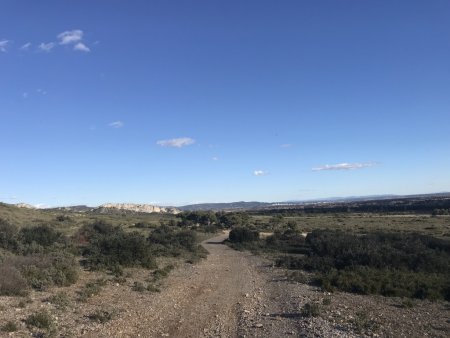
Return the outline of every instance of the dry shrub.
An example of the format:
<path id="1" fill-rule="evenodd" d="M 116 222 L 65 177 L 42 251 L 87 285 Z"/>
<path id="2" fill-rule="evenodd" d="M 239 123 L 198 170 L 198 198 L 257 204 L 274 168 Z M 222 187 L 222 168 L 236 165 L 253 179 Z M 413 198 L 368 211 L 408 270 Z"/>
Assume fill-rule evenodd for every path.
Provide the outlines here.
<path id="1" fill-rule="evenodd" d="M 27 293 L 27 282 L 22 276 L 17 268 L 6 261 L 0 267 L 0 295 L 17 296 L 25 296 Z"/>

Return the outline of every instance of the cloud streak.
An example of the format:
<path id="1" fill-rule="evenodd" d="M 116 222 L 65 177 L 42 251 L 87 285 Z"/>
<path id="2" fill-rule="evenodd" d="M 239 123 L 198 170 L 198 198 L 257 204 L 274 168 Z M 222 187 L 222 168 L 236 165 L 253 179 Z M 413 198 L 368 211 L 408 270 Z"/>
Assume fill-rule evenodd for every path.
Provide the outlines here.
<path id="1" fill-rule="evenodd" d="M 114 128 L 122 128 L 124 125 L 125 124 L 121 121 L 116 121 L 109 123 L 108 126 Z"/>
<path id="2" fill-rule="evenodd" d="M 73 49 L 76 51 L 86 52 L 90 52 L 90 48 L 85 45 L 84 43 L 80 42 L 78 42 L 78 43 L 74 45 Z"/>
<path id="3" fill-rule="evenodd" d="M 55 47 L 55 43 L 51 42 L 47 43 L 41 43 L 38 47 L 41 51 L 48 52 L 49 52 Z"/>
<path id="4" fill-rule="evenodd" d="M 9 43 L 9 40 L 0 40 L 0 52 L 5 52 L 7 51 L 7 47 Z"/>
<path id="5" fill-rule="evenodd" d="M 156 144 L 162 147 L 171 147 L 180 148 L 191 145 L 195 143 L 195 140 L 191 138 L 187 137 L 184 137 L 180 138 L 176 138 L 165 140 L 160 140 L 156 142 Z"/>
<path id="6" fill-rule="evenodd" d="M 261 170 L 255 170 L 253 173 L 254 176 L 265 176 L 269 174 L 267 171 Z"/>
<path id="7" fill-rule="evenodd" d="M 83 36 L 83 31 L 78 29 L 77 30 L 65 31 L 59 34 L 58 34 L 57 38 L 60 40 L 59 43 L 61 45 L 65 45 L 69 44 L 76 43 L 82 40 Z"/>
<path id="8" fill-rule="evenodd" d="M 24 44 L 20 47 L 20 50 L 29 50 L 29 48 L 30 48 L 32 44 L 29 42 L 28 42 Z"/>
<path id="9" fill-rule="evenodd" d="M 378 163 L 376 162 L 365 162 L 361 163 L 341 163 L 329 165 L 329 164 L 313 168 L 312 167 L 312 171 L 316 171 L 335 170 L 353 170 L 371 167 L 378 165 Z"/>

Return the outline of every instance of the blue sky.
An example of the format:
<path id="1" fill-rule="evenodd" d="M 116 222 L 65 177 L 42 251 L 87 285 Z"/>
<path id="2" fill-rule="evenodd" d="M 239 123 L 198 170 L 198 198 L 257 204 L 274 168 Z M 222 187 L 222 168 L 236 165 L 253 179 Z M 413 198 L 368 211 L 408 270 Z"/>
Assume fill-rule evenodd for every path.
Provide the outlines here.
<path id="1" fill-rule="evenodd" d="M 302 200 L 324 197 L 383 194 L 406 194 L 450 191 L 450 2 L 446 0 L 422 1 L 297 1 L 219 1 L 126 1 L 122 0 L 46 1 L 2 0 L 0 9 L 0 200 L 9 203 L 26 202 L 37 205 L 99 204 L 107 202 L 154 203 L 164 205 L 245 200 L 273 201 Z"/>

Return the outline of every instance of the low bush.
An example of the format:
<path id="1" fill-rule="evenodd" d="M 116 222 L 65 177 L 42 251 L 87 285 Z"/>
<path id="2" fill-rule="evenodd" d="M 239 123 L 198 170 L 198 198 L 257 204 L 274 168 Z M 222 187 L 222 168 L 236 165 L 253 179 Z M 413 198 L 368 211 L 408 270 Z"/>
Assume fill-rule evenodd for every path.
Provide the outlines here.
<path id="1" fill-rule="evenodd" d="M 321 311 L 319 304 L 313 303 L 305 303 L 301 309 L 301 313 L 303 317 L 316 317 L 320 315 Z"/>
<path id="2" fill-rule="evenodd" d="M 100 279 L 86 283 L 84 287 L 80 290 L 78 291 L 79 301 L 83 302 L 87 301 L 87 299 L 99 294 L 101 291 L 103 286 L 106 285 L 106 281 L 103 279 Z"/>
<path id="3" fill-rule="evenodd" d="M 48 301 L 53 304 L 59 309 L 63 310 L 64 309 L 70 304 L 70 300 L 68 296 L 65 292 L 58 292 L 58 293 L 50 297 L 49 297 Z"/>
<path id="4" fill-rule="evenodd" d="M 2 331 L 7 332 L 14 332 L 18 330 L 19 329 L 17 324 L 13 321 L 9 321 L 4 325 L 1 327 Z"/>
<path id="5" fill-rule="evenodd" d="M 81 246 L 85 265 L 93 269 L 101 269 L 118 270 L 117 266 L 124 267 L 133 267 L 156 268 L 155 257 L 160 256 L 178 256 L 185 255 L 194 261 L 199 259 L 205 256 L 205 251 L 198 245 L 197 240 L 196 232 L 192 230 L 182 229 L 166 225 L 162 225 L 151 232 L 147 238 L 137 232 L 126 233 L 122 228 L 113 226 L 103 222 L 96 222 L 82 228 L 75 237 Z"/>
<path id="6" fill-rule="evenodd" d="M 45 310 L 42 310 L 28 316 L 25 321 L 26 324 L 40 329 L 44 329 L 48 330 L 52 328 L 53 324 L 53 320 L 51 315 Z"/>
<path id="7" fill-rule="evenodd" d="M 385 296 L 398 297 L 405 297 L 434 300 L 441 299 L 448 299 L 449 295 L 449 278 L 444 274 L 435 274 L 421 273 L 402 270 L 382 269 L 378 269 L 363 267 L 356 267 L 351 269 L 339 270 L 332 270 L 319 274 L 317 280 L 324 289 L 329 291 L 338 290 L 362 294 L 380 294 Z"/>
<path id="8" fill-rule="evenodd" d="M 375 321 L 369 318 L 369 317 L 366 312 L 358 312 L 353 320 L 353 324 L 355 331 L 356 332 L 361 334 L 369 332 L 376 332 L 379 328 L 379 324 Z"/>
<path id="9" fill-rule="evenodd" d="M 28 285 L 26 280 L 21 274 L 19 270 L 13 265 L 9 262 L 3 262 L 0 266 L 0 295 L 13 296 L 25 296 L 28 292 Z"/>
<path id="10" fill-rule="evenodd" d="M 153 281 L 157 281 L 168 276 L 168 275 L 174 268 L 174 266 L 172 265 L 168 265 L 163 268 L 154 270 L 152 274 L 152 279 Z"/>
<path id="11" fill-rule="evenodd" d="M 115 315 L 115 312 L 113 311 L 102 309 L 101 310 L 97 310 L 93 313 L 87 316 L 90 320 L 100 323 L 105 323 L 113 319 Z"/>
<path id="12" fill-rule="evenodd" d="M 147 290 L 147 289 L 142 282 L 134 282 L 132 289 L 134 291 L 139 292 L 143 292 Z"/>
<path id="13" fill-rule="evenodd" d="M 98 222 L 85 227 L 81 230 L 88 242 L 81 252 L 85 258 L 85 265 L 93 269 L 112 269 L 119 265 L 128 267 L 137 266 L 141 266 L 147 268 L 151 268 L 155 266 L 155 261 L 149 244 L 143 236 L 137 232 L 127 233 L 122 229 L 118 227 L 114 227 L 100 222 Z"/>
<path id="14" fill-rule="evenodd" d="M 5 220 L 0 218 L 0 247 L 5 249 L 8 250 L 15 250 L 17 246 L 17 242 L 16 237 L 18 232 L 18 228 L 14 225 Z"/>
<path id="15" fill-rule="evenodd" d="M 13 265 L 20 271 L 22 276 L 26 279 L 28 285 L 33 288 L 39 290 L 43 290 L 52 286 L 68 286 L 75 283 L 78 278 L 78 265 L 75 259 L 72 255 L 62 252 L 57 252 L 47 255 L 19 256 L 9 258 L 9 264 Z"/>
<path id="16" fill-rule="evenodd" d="M 285 255 L 277 257 L 276 264 L 289 269 L 301 269 L 317 273 L 316 281 L 326 290 L 339 290 L 363 294 L 380 294 L 386 296 L 406 297 L 435 300 L 440 299 L 450 300 L 450 242 L 424 235 L 410 234 L 372 233 L 361 235 L 328 230 L 317 230 L 309 234 L 303 244 L 300 240 L 296 245 L 298 252 L 304 255 Z M 273 246 L 275 241 L 280 241 L 282 237 L 278 236 L 267 244 Z"/>
<path id="17" fill-rule="evenodd" d="M 134 226 L 134 227 L 143 229 L 147 228 L 151 228 L 152 226 L 149 224 L 145 222 L 137 222 Z"/>
<path id="18" fill-rule="evenodd" d="M 39 245 L 46 247 L 51 246 L 62 238 L 62 234 L 61 233 L 46 225 L 37 226 L 26 228 L 21 228 L 19 236 L 21 242 L 25 244 L 31 244 L 34 242 Z"/>
<path id="19" fill-rule="evenodd" d="M 147 286 L 147 291 L 152 292 L 159 292 L 161 291 L 158 287 L 151 283 L 150 282 Z"/>
<path id="20" fill-rule="evenodd" d="M 329 297 L 324 297 L 322 300 L 322 305 L 329 306 L 327 305 L 331 305 L 332 300 L 331 297 L 327 296 Z"/>
<path id="21" fill-rule="evenodd" d="M 259 232 L 255 230 L 250 230 L 252 229 L 242 227 L 238 227 L 231 230 L 229 234 L 229 238 L 230 242 L 235 243 L 250 242 L 255 241 L 259 239 Z"/>
<path id="22" fill-rule="evenodd" d="M 167 256 L 175 256 L 179 255 L 185 251 L 194 251 L 197 246 L 197 240 L 196 233 L 191 230 L 176 230 L 175 228 L 164 225 L 156 229 L 149 235 L 148 240 L 154 250 L 158 255 Z"/>
<path id="23" fill-rule="evenodd" d="M 67 215 L 59 215 L 57 216 L 56 217 L 56 221 L 60 222 L 71 221 L 71 217 Z"/>

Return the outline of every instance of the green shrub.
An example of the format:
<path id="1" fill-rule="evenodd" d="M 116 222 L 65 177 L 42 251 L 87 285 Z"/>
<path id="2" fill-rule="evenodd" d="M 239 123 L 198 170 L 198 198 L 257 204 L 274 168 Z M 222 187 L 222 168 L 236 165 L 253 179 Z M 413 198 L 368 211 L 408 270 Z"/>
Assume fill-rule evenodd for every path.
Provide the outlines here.
<path id="1" fill-rule="evenodd" d="M 147 286 L 147 291 L 152 292 L 159 292 L 161 291 L 158 287 L 151 283 L 150 282 Z"/>
<path id="2" fill-rule="evenodd" d="M 317 278 L 318 283 L 327 291 L 332 291 L 336 289 L 348 292 L 363 294 L 379 294 L 392 297 L 404 297 L 437 300 L 447 298 L 449 280 L 445 274 L 432 274 L 412 272 L 401 270 L 379 269 L 375 269 L 364 267 L 354 267 L 356 268 L 341 270 L 331 270 L 326 273 L 320 273 Z"/>
<path id="3" fill-rule="evenodd" d="M 229 238 L 230 242 L 234 243 L 249 242 L 255 241 L 259 239 L 259 235 L 258 231 L 257 231 L 242 227 L 232 229 L 229 234 Z"/>
<path id="4" fill-rule="evenodd" d="M 119 277 L 124 275 L 124 271 L 122 267 L 120 265 L 116 264 L 110 268 L 111 272 L 115 277 Z"/>
<path id="5" fill-rule="evenodd" d="M 48 300 L 50 303 L 54 304 L 57 308 L 61 309 L 65 309 L 70 303 L 70 301 L 68 295 L 64 292 L 58 292 L 58 293 L 50 297 Z"/>
<path id="6" fill-rule="evenodd" d="M 301 312 L 302 316 L 307 317 L 316 317 L 320 315 L 321 310 L 319 305 L 315 303 L 305 303 L 301 309 Z"/>
<path id="7" fill-rule="evenodd" d="M 170 264 L 161 269 L 157 269 L 153 271 L 152 276 L 153 281 L 156 281 L 161 279 L 167 277 L 171 270 L 172 271 L 174 268 L 174 266 Z"/>
<path id="8" fill-rule="evenodd" d="M 132 290 L 138 292 L 142 292 L 146 291 L 146 288 L 143 283 L 139 282 L 134 282 L 134 284 L 132 288 Z"/>
<path id="9" fill-rule="evenodd" d="M 102 290 L 102 286 L 106 285 L 106 281 L 103 279 L 97 279 L 99 280 L 89 282 L 85 284 L 85 286 L 80 290 L 78 292 L 79 297 L 78 300 L 84 302 L 89 298 L 99 294 Z"/>
<path id="10" fill-rule="evenodd" d="M 326 297 L 322 299 L 322 305 L 329 306 L 327 305 L 331 305 L 332 299 L 331 301 L 331 297 Z"/>
<path id="11" fill-rule="evenodd" d="M 72 221 L 72 218 L 68 215 L 58 215 L 56 218 L 57 221 L 59 222 Z"/>
<path id="12" fill-rule="evenodd" d="M 369 317 L 366 312 L 358 312 L 355 317 L 353 321 L 354 328 L 356 332 L 362 334 L 360 333 L 372 332 L 377 331 L 379 327 L 379 324 L 373 320 L 369 318 Z"/>
<path id="13" fill-rule="evenodd" d="M 43 290 L 54 285 L 59 286 L 68 286 L 74 284 L 78 278 L 78 264 L 72 255 L 61 252 L 57 252 L 47 255 L 28 256 L 22 257 L 16 257 L 16 263 L 20 268 L 22 276 L 26 279 L 28 284 L 35 289 L 39 290 Z"/>
<path id="14" fill-rule="evenodd" d="M 371 233 L 364 235 L 357 235 L 340 231 L 322 230 L 316 230 L 308 235 L 304 244 L 297 243 L 297 253 L 303 253 L 303 256 L 283 255 L 276 260 L 277 265 L 291 269 L 301 269 L 317 272 L 317 280 L 324 290 L 331 290 L 338 289 L 344 291 L 365 294 L 380 294 L 386 296 L 408 297 L 434 300 L 441 299 L 450 300 L 450 242 L 424 235 L 412 234 Z M 277 235 L 277 240 L 282 242 L 282 236 Z"/>
<path id="15" fill-rule="evenodd" d="M 51 315 L 45 310 L 42 310 L 28 316 L 25 321 L 26 324 L 37 328 L 49 330 L 53 325 L 53 320 Z"/>
<path id="16" fill-rule="evenodd" d="M 207 257 L 208 253 L 208 252 L 203 246 L 199 245 L 197 245 L 195 249 L 191 252 L 189 254 L 187 259 L 186 260 L 187 263 L 193 264 L 197 263 L 201 260 Z"/>
<path id="17" fill-rule="evenodd" d="M 155 266 L 155 261 L 149 244 L 146 240 L 144 236 L 136 232 L 131 233 L 127 233 L 118 227 L 113 227 L 103 223 L 95 223 L 82 229 L 83 234 L 86 236 L 88 243 L 84 248 L 82 254 L 86 259 L 85 264 L 93 269 L 114 268 L 118 265 L 125 266 L 141 266 L 147 268 L 151 268 Z"/>
<path id="18" fill-rule="evenodd" d="M 2 327 L 2 331 L 7 332 L 14 332 L 18 330 L 18 326 L 15 322 L 11 321 L 9 321 L 4 325 Z"/>
<path id="19" fill-rule="evenodd" d="M 14 225 L 10 223 L 5 220 L 0 218 L 0 247 L 5 249 L 8 250 L 15 250 L 17 247 L 17 241 L 16 237 L 18 232 L 18 228 Z"/>
<path id="20" fill-rule="evenodd" d="M 26 244 L 30 244 L 34 242 L 41 246 L 46 247 L 51 246 L 62 238 L 62 234 L 50 227 L 45 225 L 40 225 L 42 226 L 38 226 L 27 228 L 22 228 L 19 235 L 22 243 Z"/>
<path id="21" fill-rule="evenodd" d="M 145 222 L 137 222 L 134 226 L 134 227 L 143 229 L 147 228 L 151 228 L 151 225 Z"/>
<path id="22" fill-rule="evenodd" d="M 102 324 L 107 322 L 113 319 L 115 315 L 115 312 L 113 311 L 106 310 L 102 309 L 104 310 L 98 310 L 88 316 L 89 319 L 93 321 L 95 321 Z"/>

